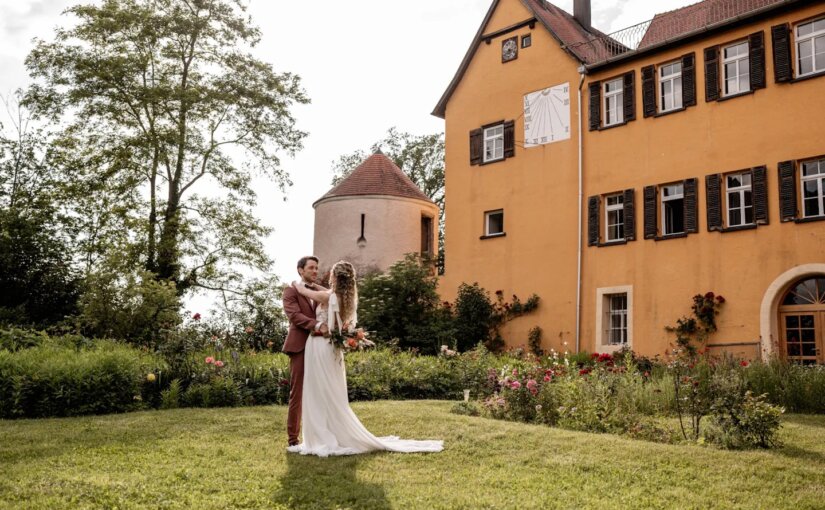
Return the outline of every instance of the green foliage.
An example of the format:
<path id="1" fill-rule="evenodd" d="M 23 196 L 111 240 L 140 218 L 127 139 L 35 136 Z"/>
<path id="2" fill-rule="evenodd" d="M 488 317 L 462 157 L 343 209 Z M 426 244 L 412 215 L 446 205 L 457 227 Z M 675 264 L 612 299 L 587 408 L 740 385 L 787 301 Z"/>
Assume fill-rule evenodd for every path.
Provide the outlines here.
<path id="1" fill-rule="evenodd" d="M 481 411 L 479 407 L 476 403 L 472 402 L 466 402 L 462 401 L 453 405 L 453 406 L 450 410 L 451 413 L 460 415 L 471 416 L 481 416 Z"/>
<path id="2" fill-rule="evenodd" d="M 742 369 L 743 376 L 747 383 L 748 388 L 756 395 L 766 395 L 767 400 L 786 409 L 791 412 L 825 413 L 825 367 L 819 365 L 809 366 L 787 362 L 775 356 L 766 362 L 757 361 Z"/>
<path id="3" fill-rule="evenodd" d="M 757 447 L 766 448 L 776 447 L 780 444 L 777 433 L 781 425 L 780 418 L 785 409 L 772 405 L 766 401 L 765 395 L 755 396 L 748 390 L 744 394 L 736 393 L 728 393 L 720 396 L 714 404 L 712 423 L 704 435 L 707 439 L 723 447 L 731 449 L 737 449 Z"/>
<path id="4" fill-rule="evenodd" d="M 454 307 L 454 320 L 455 334 L 458 341 L 458 350 L 464 351 L 482 342 L 490 351 L 497 352 L 503 350 L 505 343 L 500 333 L 501 327 L 507 322 L 535 310 L 539 303 L 539 297 L 534 294 L 524 303 L 514 294 L 511 302 L 504 301 L 503 291 L 496 291 L 496 302 L 491 301 L 486 290 L 479 286 L 477 282 L 472 285 L 462 283 L 459 287 Z"/>
<path id="5" fill-rule="evenodd" d="M 542 336 L 543 332 L 541 327 L 535 325 L 528 333 L 528 346 L 531 353 L 539 357 L 544 355 L 544 351 L 541 347 Z"/>
<path id="6" fill-rule="evenodd" d="M 262 35 L 249 18 L 244 2 L 229 0 L 201 2 L 137 0 L 108 0 L 101 3 L 77 5 L 66 10 L 73 18 L 71 26 L 57 29 L 53 41 L 38 40 L 25 62 L 35 84 L 27 91 L 26 102 L 39 116 L 57 121 L 59 130 L 53 144 L 53 165 L 72 179 L 69 186 L 80 202 L 88 207 L 78 225 L 78 242 L 83 248 L 91 269 L 96 259 L 114 252 L 130 260 L 130 273 L 141 267 L 156 275 L 160 281 L 173 283 L 179 295 L 194 287 L 233 292 L 243 280 L 241 265 L 265 271 L 271 263 L 261 240 L 271 231 L 252 214 L 256 201 L 253 177 L 268 178 L 283 190 L 291 181 L 279 162 L 282 154 L 292 155 L 301 148 L 305 133 L 296 129 L 291 107 L 308 102 L 296 75 L 278 72 L 252 53 Z"/>
<path id="7" fill-rule="evenodd" d="M 215 377 L 208 382 L 191 384 L 182 395 L 182 399 L 186 406 L 191 407 L 230 407 L 238 405 L 241 401 L 241 395 L 240 390 L 235 382 L 231 378 Z"/>
<path id="8" fill-rule="evenodd" d="M 676 349 L 683 351 L 689 356 L 695 355 L 700 349 L 704 349 L 705 344 L 709 336 L 717 330 L 716 317 L 721 307 L 725 303 L 725 299 L 722 295 L 717 296 L 712 292 L 693 295 L 693 302 L 691 307 L 692 317 L 684 317 L 677 319 L 677 326 L 667 326 L 665 330 L 676 333 Z"/>
<path id="9" fill-rule="evenodd" d="M 180 379 L 173 379 L 170 384 L 169 387 L 161 392 L 161 409 L 173 409 L 181 407 L 181 397 L 182 391 Z"/>
<path id="10" fill-rule="evenodd" d="M 165 370 L 165 364 L 158 358 L 128 346 L 106 341 L 98 341 L 87 347 L 79 349 L 63 345 L 58 341 L 16 351 L 0 350 L 0 418 L 71 416 L 129 411 L 145 406 L 145 401 L 159 394 L 159 384 L 147 381 L 147 375 Z"/>
<path id="11" fill-rule="evenodd" d="M 395 263 L 384 273 L 368 275 L 364 278 L 359 287 L 359 324 L 372 333 L 375 340 L 379 343 L 397 339 L 398 346 L 405 349 L 415 349 L 424 354 L 435 354 L 441 345 L 454 343 L 448 310 L 441 306 L 437 292 L 437 279 L 432 271 L 432 266 L 415 254 L 407 254 L 404 259 Z"/>

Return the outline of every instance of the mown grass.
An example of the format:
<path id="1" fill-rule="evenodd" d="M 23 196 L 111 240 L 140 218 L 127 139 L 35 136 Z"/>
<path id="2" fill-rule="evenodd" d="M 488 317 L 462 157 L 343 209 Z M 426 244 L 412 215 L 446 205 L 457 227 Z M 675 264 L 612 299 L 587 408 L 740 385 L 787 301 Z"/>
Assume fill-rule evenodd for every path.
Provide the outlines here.
<path id="1" fill-rule="evenodd" d="M 378 401 L 352 405 L 367 427 L 379 435 L 397 434 L 409 438 L 444 438 L 446 451 L 436 454 L 404 454 L 380 453 L 351 457 L 321 459 L 285 453 L 285 408 L 279 406 L 213 409 L 184 409 L 76 418 L 0 421 L 0 508 L 350 508 L 354 509 L 561 508 L 822 508 L 825 500 L 825 416 L 786 415 L 781 435 L 785 447 L 769 451 L 723 451 L 699 445 L 669 445 L 449 414 L 451 403 L 431 401 Z"/>

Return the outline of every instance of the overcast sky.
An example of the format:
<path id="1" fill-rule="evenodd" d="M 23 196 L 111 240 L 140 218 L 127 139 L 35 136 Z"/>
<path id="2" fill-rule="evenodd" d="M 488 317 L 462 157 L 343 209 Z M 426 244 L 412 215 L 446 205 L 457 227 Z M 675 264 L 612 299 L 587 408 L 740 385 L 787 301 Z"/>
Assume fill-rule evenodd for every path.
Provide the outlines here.
<path id="1" fill-rule="evenodd" d="M 294 183 L 285 195 L 265 181 L 259 187 L 258 216 L 275 230 L 266 245 L 275 262 L 275 271 L 285 282 L 295 278 L 295 260 L 312 251 L 314 218 L 311 204 L 330 188 L 331 162 L 343 154 L 372 145 L 392 126 L 418 135 L 443 131 L 443 121 L 429 115 L 455 73 L 492 0 L 419 0 L 405 1 L 379 0 L 254 0 L 249 4 L 252 18 L 264 35 L 255 53 L 273 64 L 277 70 L 298 74 L 312 103 L 294 109 L 299 128 L 309 133 L 302 150 L 295 158 L 282 161 Z M 61 12 L 79 0 L 0 0 L 0 93 L 6 94 L 29 83 L 23 64 L 34 37 L 51 39 L 54 27 L 67 23 Z M 690 0 L 593 0 L 593 26 L 607 33 L 650 19 L 654 14 L 694 3 Z M 571 13 L 573 0 L 556 0 L 555 4 Z M 192 308 L 205 308 L 206 297 L 190 303 Z"/>

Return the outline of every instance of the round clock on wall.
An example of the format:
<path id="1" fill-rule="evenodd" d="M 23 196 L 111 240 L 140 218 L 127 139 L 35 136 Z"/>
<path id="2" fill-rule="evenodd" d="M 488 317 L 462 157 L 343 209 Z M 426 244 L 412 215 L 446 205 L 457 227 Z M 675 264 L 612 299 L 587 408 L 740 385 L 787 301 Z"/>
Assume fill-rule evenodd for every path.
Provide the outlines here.
<path id="1" fill-rule="evenodd" d="M 526 94 L 524 98 L 524 110 L 525 148 L 566 140 L 570 138 L 570 114 L 569 83 L 565 83 Z"/>
<path id="2" fill-rule="evenodd" d="M 518 54 L 518 37 L 516 36 L 502 41 L 502 62 L 507 62 L 516 59 Z"/>

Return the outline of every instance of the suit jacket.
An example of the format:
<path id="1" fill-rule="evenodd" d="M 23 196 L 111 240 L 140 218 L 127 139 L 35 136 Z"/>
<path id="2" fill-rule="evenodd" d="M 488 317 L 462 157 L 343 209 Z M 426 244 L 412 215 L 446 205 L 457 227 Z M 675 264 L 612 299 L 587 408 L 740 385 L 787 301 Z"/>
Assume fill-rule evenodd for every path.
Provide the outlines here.
<path id="1" fill-rule="evenodd" d="M 317 302 L 314 307 L 309 299 L 303 296 L 291 285 L 284 290 L 283 297 L 283 306 L 289 320 L 289 329 L 287 337 L 282 350 L 286 353 L 297 353 L 303 351 L 310 333 L 315 327 L 317 323 L 316 316 L 316 312 Z"/>

